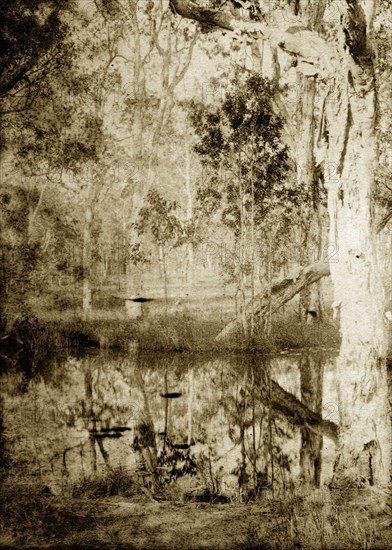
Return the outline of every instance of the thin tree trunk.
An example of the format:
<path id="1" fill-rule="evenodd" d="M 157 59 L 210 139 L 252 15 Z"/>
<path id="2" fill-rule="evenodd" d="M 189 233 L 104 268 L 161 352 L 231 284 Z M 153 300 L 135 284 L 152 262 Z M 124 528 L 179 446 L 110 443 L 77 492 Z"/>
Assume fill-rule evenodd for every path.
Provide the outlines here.
<path id="1" fill-rule="evenodd" d="M 192 222 L 193 214 L 193 192 L 192 187 L 191 168 L 191 164 L 190 147 L 188 142 L 185 148 L 185 176 L 184 180 L 187 197 L 187 222 L 190 223 Z M 185 263 L 186 267 L 185 279 L 190 293 L 192 289 L 194 276 L 193 270 L 194 256 L 193 243 L 189 242 L 186 246 L 187 250 L 187 259 Z"/>
<path id="2" fill-rule="evenodd" d="M 251 262 L 251 303 L 250 326 L 250 335 L 253 340 L 255 333 L 255 264 L 255 219 L 255 207 L 254 184 L 254 149 L 255 147 L 254 138 L 253 136 L 252 151 L 252 155 L 250 175 L 251 183 L 251 244 L 252 256 L 250 260 Z M 261 62 L 261 69 L 262 67 L 262 60 Z"/>
<path id="3" fill-rule="evenodd" d="M 92 210 L 90 206 L 87 206 L 85 210 L 85 216 L 83 232 L 83 261 L 82 265 L 83 275 L 83 314 L 85 318 L 90 317 L 92 309 L 91 273 L 91 236 L 92 214 Z"/>
<path id="4" fill-rule="evenodd" d="M 299 293 L 299 298 L 298 311 L 299 321 L 302 323 L 306 322 L 308 314 L 310 301 L 310 285 L 303 288 Z M 303 237 L 300 255 L 301 256 L 300 261 L 301 265 L 303 265 L 304 259 L 305 254 L 308 248 L 308 232 L 306 231 Z"/>
<path id="5" fill-rule="evenodd" d="M 159 244 L 159 258 L 161 267 L 161 271 L 163 283 L 164 296 L 165 302 L 165 308 L 167 312 L 168 302 L 168 286 L 167 273 L 166 258 L 165 249 L 163 244 Z"/>
<path id="6" fill-rule="evenodd" d="M 246 289 L 245 268 L 244 264 L 245 256 L 245 208 L 244 206 L 245 196 L 242 178 L 241 159 L 241 150 L 238 154 L 239 182 L 239 198 L 240 220 L 240 229 L 239 256 L 238 260 L 234 257 L 234 261 L 238 261 L 239 269 L 239 284 L 240 306 L 240 312 L 243 332 L 243 336 L 246 337 L 248 333 L 246 298 Z"/>
<path id="7" fill-rule="evenodd" d="M 267 281 L 266 302 L 266 306 L 263 310 L 259 310 L 261 319 L 264 323 L 264 336 L 269 337 L 271 333 L 272 311 L 272 254 L 270 242 L 267 242 Z"/>
<path id="8" fill-rule="evenodd" d="M 43 199 L 46 188 L 47 188 L 48 182 L 44 183 L 46 184 L 41 185 L 39 196 L 36 206 L 29 205 L 28 226 L 28 232 L 29 242 L 32 242 L 33 236 L 34 224 L 38 213 L 42 204 Z"/>

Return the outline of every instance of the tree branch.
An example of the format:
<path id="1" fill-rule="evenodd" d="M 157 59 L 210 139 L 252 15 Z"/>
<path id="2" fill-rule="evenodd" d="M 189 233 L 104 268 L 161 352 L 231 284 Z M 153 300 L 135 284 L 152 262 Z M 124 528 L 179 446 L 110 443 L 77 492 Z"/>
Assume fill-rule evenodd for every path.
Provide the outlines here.
<path id="1" fill-rule="evenodd" d="M 387 225 L 392 218 L 392 211 L 390 211 L 381 219 L 377 226 L 377 233 L 381 232 Z"/>
<path id="2" fill-rule="evenodd" d="M 334 62 L 335 56 L 335 50 L 316 31 L 311 31 L 300 25 L 294 26 L 287 25 L 287 21 L 281 18 L 281 23 L 267 24 L 260 21 L 245 20 L 230 13 L 213 9 L 202 8 L 190 0 L 171 0 L 170 4 L 174 12 L 183 17 L 239 34 L 263 38 L 269 41 L 272 47 L 278 46 L 287 53 L 296 57 L 299 70 L 308 76 L 319 74 L 325 77 L 335 73 L 338 65 Z"/>
<path id="3" fill-rule="evenodd" d="M 222 12 L 218 10 L 201 7 L 191 0 L 170 0 L 170 6 L 175 13 L 185 18 L 198 21 L 198 22 L 215 26 L 227 30 L 234 31 L 236 27 L 236 19 L 230 14 L 226 12 Z"/>

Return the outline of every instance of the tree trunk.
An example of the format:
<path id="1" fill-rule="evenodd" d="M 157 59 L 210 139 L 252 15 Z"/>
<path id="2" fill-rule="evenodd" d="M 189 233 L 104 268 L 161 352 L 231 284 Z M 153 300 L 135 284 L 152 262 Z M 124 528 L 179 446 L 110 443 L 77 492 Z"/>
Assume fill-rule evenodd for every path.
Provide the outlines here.
<path id="1" fill-rule="evenodd" d="M 4 227 L 2 210 L 0 208 L 0 338 L 6 330 L 7 324 L 6 308 L 7 294 L 7 272 L 6 263 L 5 244 L 3 239 L 4 231 Z"/>
<path id="2" fill-rule="evenodd" d="M 386 370 L 386 333 L 383 321 L 383 294 L 376 248 L 376 231 L 372 206 L 372 197 L 376 164 L 375 129 L 375 79 L 373 63 L 375 56 L 371 49 L 373 19 L 376 7 L 375 0 L 364 1 L 350 0 L 339 7 L 340 16 L 331 34 L 321 33 L 317 26 L 314 31 L 291 24 L 285 29 L 271 21 L 250 22 L 236 18 L 235 13 L 201 8 L 193 2 L 185 0 L 170 0 L 177 14 L 230 30 L 258 32 L 273 44 L 296 57 L 298 70 L 308 75 L 318 75 L 319 81 L 328 82 L 327 104 L 322 107 L 320 135 L 323 141 L 324 179 L 328 192 L 328 206 L 330 221 L 330 242 L 337 248 L 338 260 L 330 262 L 335 298 L 335 311 L 340 308 L 341 349 L 337 362 L 341 432 L 333 482 L 334 486 L 362 487 L 369 484 L 382 488 L 390 487 L 391 455 L 391 422 Z M 317 11 L 317 17 L 311 19 L 322 25 L 325 2 L 305 3 Z"/>
<path id="3" fill-rule="evenodd" d="M 270 241 L 267 245 L 267 256 L 266 267 L 267 275 L 266 273 L 267 290 L 265 296 L 265 302 L 266 300 L 265 307 L 257 308 L 257 312 L 260 313 L 261 323 L 260 323 L 263 328 L 265 337 L 270 337 L 272 325 L 272 254 Z M 253 314 L 255 314 L 255 309 L 253 306 Z"/>
<path id="4" fill-rule="evenodd" d="M 168 280 L 167 275 L 166 256 L 165 249 L 163 244 L 159 244 L 159 258 L 161 269 L 161 273 L 163 282 L 163 286 L 166 312 L 167 311 L 168 303 Z"/>
<path id="5" fill-rule="evenodd" d="M 92 213 L 91 207 L 86 207 L 83 234 L 83 263 L 82 267 L 83 271 L 83 314 L 86 319 L 91 315 L 92 307 L 91 275 L 91 235 Z"/>
<path id="6" fill-rule="evenodd" d="M 383 293 L 376 248 L 376 230 L 373 210 L 371 206 L 376 158 L 374 123 L 375 115 L 374 78 L 372 67 L 361 69 L 356 65 L 355 82 L 350 86 L 345 118 L 339 111 L 340 119 L 346 120 L 344 128 L 336 119 L 336 112 L 329 113 L 337 135 L 343 131 L 344 141 L 339 151 L 335 134 L 331 134 L 328 150 L 328 161 L 325 166 L 325 180 L 328 186 L 328 204 L 330 219 L 330 242 L 337 245 L 338 262 L 330 264 L 334 290 L 335 307 L 340 309 L 341 348 L 337 363 L 337 376 L 339 388 L 340 444 L 335 466 L 333 486 L 361 487 L 368 484 L 386 488 L 390 481 L 391 449 L 391 426 L 386 367 L 386 333 L 383 320 Z"/>
<path id="7" fill-rule="evenodd" d="M 316 91 L 316 80 L 314 76 L 307 77 L 300 73 L 297 73 L 297 79 L 298 85 L 301 95 L 298 105 L 298 135 L 301 136 L 298 143 L 297 150 L 297 176 L 298 184 L 306 189 L 310 192 L 314 190 L 315 180 L 314 137 L 315 130 L 314 117 L 314 110 Z M 312 227 L 316 232 L 320 230 L 318 223 L 314 224 L 314 219 L 318 211 L 317 194 L 312 192 L 312 196 L 316 198 L 313 204 L 313 209 L 308 204 L 305 211 L 303 243 L 301 256 L 306 256 L 308 254 L 309 246 L 312 247 Z M 300 320 L 306 322 L 315 320 L 311 313 L 312 290 L 315 285 L 311 285 L 300 292 L 299 301 Z M 303 257 L 301 257 L 301 266 L 305 262 Z M 319 257 L 313 261 L 320 261 L 323 260 Z"/>
<path id="8" fill-rule="evenodd" d="M 248 334 L 247 309 L 246 298 L 246 278 L 244 261 L 245 263 L 245 258 L 246 228 L 245 194 L 244 183 L 242 178 L 241 161 L 241 150 L 238 153 L 239 191 L 239 204 L 238 204 L 240 215 L 239 238 L 239 248 L 238 271 L 238 288 L 237 288 L 240 299 L 240 315 L 241 319 L 243 336 L 246 338 Z M 234 261 L 237 261 L 235 257 L 234 255 Z"/>
<path id="9" fill-rule="evenodd" d="M 192 223 L 193 215 L 193 195 L 191 171 L 191 162 L 190 147 L 189 143 L 186 143 L 185 150 L 185 175 L 184 182 L 187 199 L 186 214 L 188 223 Z M 193 287 L 194 275 L 194 254 L 193 241 L 187 243 L 186 247 L 187 253 L 187 258 L 185 262 L 186 269 L 185 276 L 185 282 L 187 283 L 189 295 L 191 292 Z"/>

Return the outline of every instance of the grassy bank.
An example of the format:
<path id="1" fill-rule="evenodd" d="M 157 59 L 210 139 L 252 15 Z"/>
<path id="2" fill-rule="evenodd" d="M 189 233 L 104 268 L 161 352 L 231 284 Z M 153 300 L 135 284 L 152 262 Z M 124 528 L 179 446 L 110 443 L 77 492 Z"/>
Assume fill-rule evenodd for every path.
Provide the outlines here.
<path id="1" fill-rule="evenodd" d="M 337 347 L 339 343 L 338 328 L 330 322 L 300 323 L 294 315 L 290 315 L 278 317 L 273 321 L 270 335 L 266 337 L 261 329 L 256 328 L 254 338 L 246 337 L 240 332 L 234 334 L 223 341 L 218 342 L 214 339 L 226 324 L 221 319 L 212 317 L 206 318 L 185 313 L 164 314 L 132 320 L 121 316 L 98 314 L 87 320 L 76 315 L 43 321 L 51 333 L 57 334 L 66 347 L 76 346 L 127 349 L 130 342 L 137 339 L 140 349 L 154 351 L 273 351 L 285 349 L 295 349 L 307 347 Z"/>
<path id="2" fill-rule="evenodd" d="M 332 550 L 387 549 L 391 547 L 391 516 L 388 512 L 378 513 L 364 507 L 359 500 L 350 508 L 341 497 L 332 494 L 326 489 L 308 491 L 294 490 L 278 495 L 267 493 L 258 499 L 247 504 L 233 500 L 226 504 L 185 502 L 178 493 L 176 498 L 166 498 L 154 501 L 136 490 L 128 483 L 128 492 L 126 496 L 120 494 L 108 496 L 80 491 L 77 497 L 57 497 L 50 494 L 45 487 L 29 485 L 7 485 L 1 495 L 1 516 L 2 530 L 0 546 L 4 548 L 28 548 L 161 549 L 174 550 L 207 548 L 211 549 L 268 550 L 277 549 Z"/>
<path id="3" fill-rule="evenodd" d="M 283 315 L 274 319 L 270 335 L 266 337 L 261 328 L 256 328 L 254 338 L 246 337 L 241 333 L 234 334 L 222 341 L 217 342 L 216 337 L 228 321 L 215 316 L 198 316 L 185 312 L 142 317 L 138 319 L 130 319 L 119 313 L 97 312 L 89 319 L 85 319 L 71 310 L 40 317 L 30 315 L 20 319 L 16 322 L 9 336 L 1 341 L 2 348 L 0 352 L 2 369 L 17 368 L 29 376 L 48 365 L 53 358 L 69 353 L 82 353 L 86 348 L 108 349 L 128 351 L 130 343 L 138 342 L 139 349 L 147 351 L 174 352 L 257 352 L 271 353 L 287 349 L 316 348 L 336 348 L 339 344 L 338 328 L 330 322 L 299 323 L 295 315 L 291 314 Z"/>

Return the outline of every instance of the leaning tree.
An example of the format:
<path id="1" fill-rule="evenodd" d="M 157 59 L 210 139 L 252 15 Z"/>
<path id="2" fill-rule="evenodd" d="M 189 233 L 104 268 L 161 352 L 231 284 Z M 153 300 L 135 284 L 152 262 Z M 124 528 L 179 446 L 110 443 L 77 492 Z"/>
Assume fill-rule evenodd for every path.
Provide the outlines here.
<path id="1" fill-rule="evenodd" d="M 210 28 L 225 29 L 238 37 L 245 36 L 247 40 L 260 38 L 268 42 L 272 49 L 287 53 L 300 73 L 309 79 L 315 79 L 325 94 L 320 111 L 317 157 L 322 168 L 327 189 L 330 226 L 329 243 L 335 243 L 338 250 L 338 262 L 330 264 L 334 290 L 334 307 L 340 315 L 341 349 L 337 361 L 340 426 L 339 446 L 332 485 L 356 487 L 373 485 L 384 489 L 390 484 L 391 450 L 391 431 L 386 370 L 386 332 L 383 319 L 383 292 L 376 246 L 376 228 L 373 204 L 374 176 L 377 161 L 375 124 L 377 101 L 372 26 L 376 10 L 376 0 L 344 0 L 334 3 L 324 0 L 302 0 L 272 3 L 255 0 L 245 2 L 234 0 L 213 1 L 171 0 L 170 6 L 177 15 L 197 21 Z"/>

